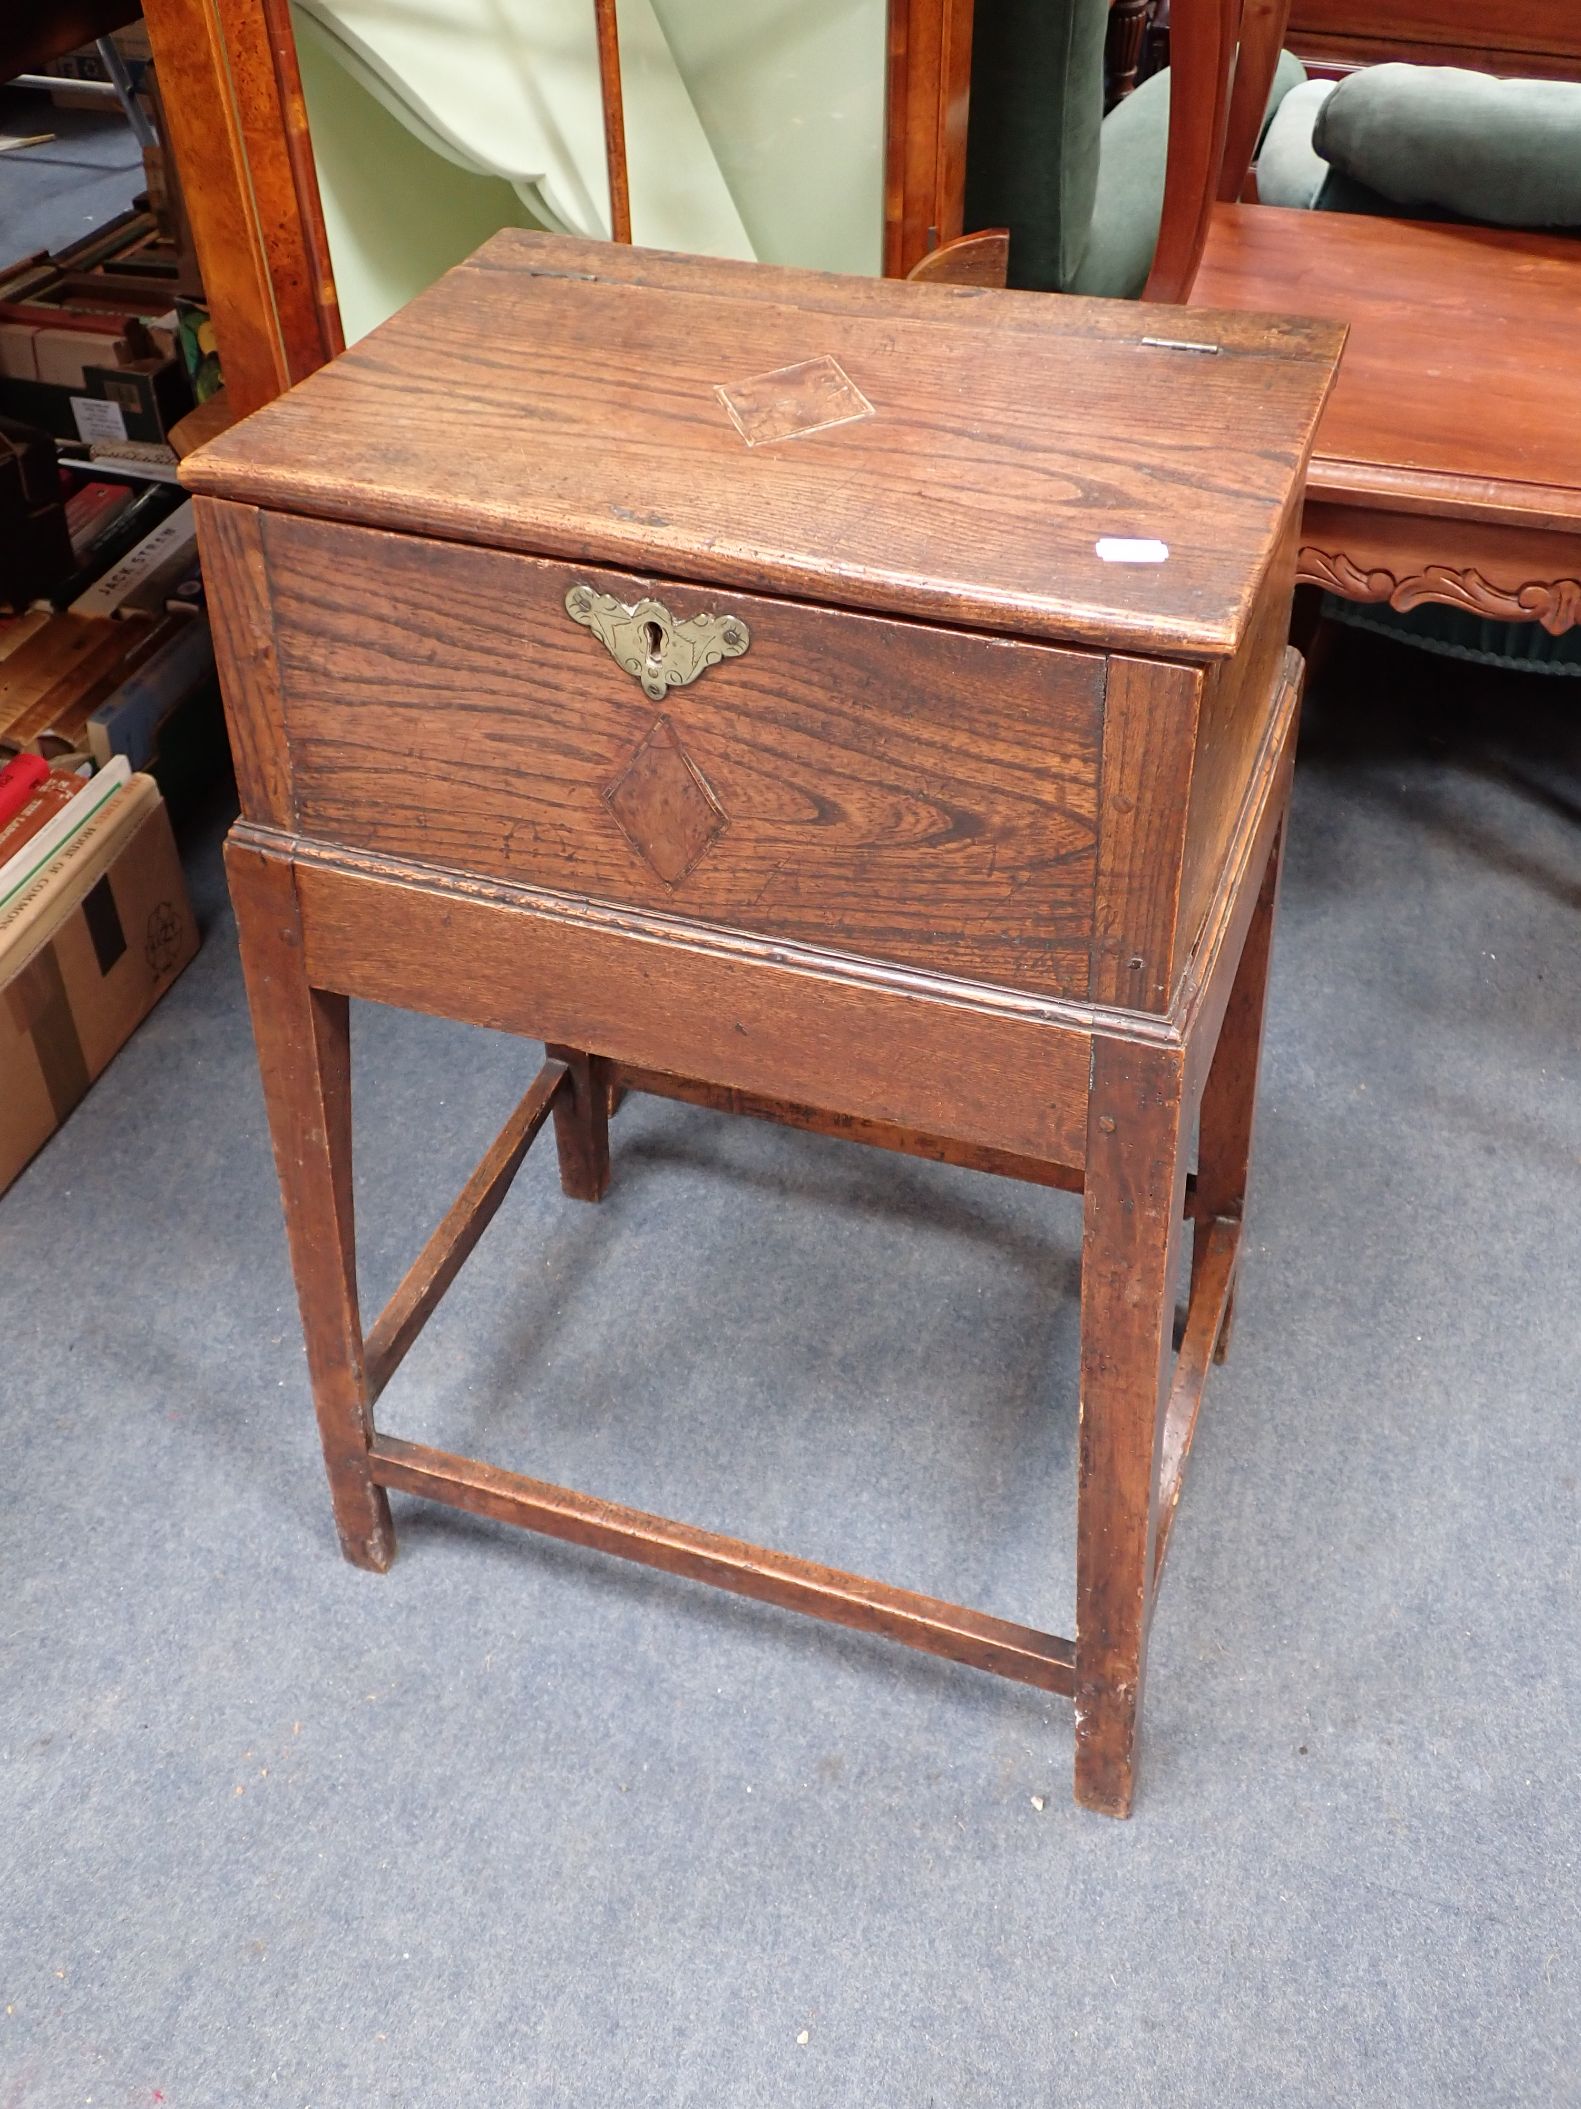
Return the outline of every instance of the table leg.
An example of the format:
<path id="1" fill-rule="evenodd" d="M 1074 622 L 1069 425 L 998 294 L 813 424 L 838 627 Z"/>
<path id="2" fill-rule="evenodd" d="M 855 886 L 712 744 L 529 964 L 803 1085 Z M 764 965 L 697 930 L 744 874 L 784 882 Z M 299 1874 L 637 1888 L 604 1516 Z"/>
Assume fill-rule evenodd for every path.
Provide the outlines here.
<path id="1" fill-rule="evenodd" d="M 345 1557 L 360 1567 L 383 1572 L 394 1557 L 394 1537 L 387 1496 L 369 1474 L 369 1447 L 372 1435 L 355 1273 L 348 1002 L 345 997 L 311 987 L 306 976 L 297 896 L 289 862 L 234 843 L 226 848 L 228 869 L 315 1403 L 337 1528 Z"/>
<path id="2" fill-rule="evenodd" d="M 1282 824 L 1272 849 L 1247 934 L 1201 1100 L 1192 1271 L 1194 1288 L 1206 1253 L 1208 1229 L 1215 1218 L 1243 1219 L 1248 1182 L 1271 945 L 1283 854 L 1284 830 Z M 1227 1352 L 1233 1320 L 1235 1290 L 1232 1286 L 1215 1349 L 1215 1360 L 1222 1362 Z"/>
<path id="3" fill-rule="evenodd" d="M 1082 1291 L 1077 1575 L 1075 1792 L 1078 1803 L 1117 1817 L 1130 1814 L 1147 1633 L 1153 1591 L 1159 1447 L 1168 1389 L 1186 1166 L 1180 1049 L 1100 1038 L 1095 1042 L 1088 1126 Z"/>
<path id="4" fill-rule="evenodd" d="M 608 1126 L 611 1107 L 610 1065 L 605 1059 L 569 1047 L 553 1045 L 546 1048 L 548 1057 L 565 1062 L 569 1071 L 570 1096 L 563 1092 L 555 1104 L 553 1116 L 562 1187 L 567 1196 L 591 1202 L 602 1201 L 610 1183 L 610 1164 Z"/>

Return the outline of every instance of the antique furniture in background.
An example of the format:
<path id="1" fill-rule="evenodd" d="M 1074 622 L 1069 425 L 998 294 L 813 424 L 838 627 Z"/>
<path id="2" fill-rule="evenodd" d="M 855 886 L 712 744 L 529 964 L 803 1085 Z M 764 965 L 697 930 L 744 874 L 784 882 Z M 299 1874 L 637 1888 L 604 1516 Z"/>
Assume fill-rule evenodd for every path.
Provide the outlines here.
<path id="1" fill-rule="evenodd" d="M 1109 0 L 1110 9 L 1105 51 L 1106 107 L 1110 107 L 1134 92 L 1141 78 L 1145 52 L 1150 32 L 1165 0 Z"/>
<path id="2" fill-rule="evenodd" d="M 1559 637 L 1581 621 L 1581 392 L 1576 385 L 1576 315 L 1581 312 L 1581 242 L 1554 234 L 1230 203 L 1218 208 L 1191 298 L 1207 307 L 1326 316 L 1351 327 L 1340 379 L 1321 421 L 1309 479 L 1298 577 L 1355 602 L 1408 611 L 1431 603 L 1497 622 L 1532 625 Z M 1244 70 L 1268 78 L 1282 25 L 1277 10 L 1265 23 L 1267 44 L 1242 56 Z"/>
<path id="3" fill-rule="evenodd" d="M 382 1571 L 394 1553 L 387 1489 L 410 1491 L 860 1628 L 1075 1699 L 1077 1797 L 1113 1815 L 1130 1810 L 1146 1633 L 1206 1374 L 1224 1339 L 1235 1282 L 1299 668 L 1286 643 L 1303 463 L 1343 333 L 1319 326 L 784 272 L 509 232 L 308 383 L 188 459 L 244 810 L 227 852 L 335 1514 L 348 1558 Z M 648 1091 L 1085 1194 L 1076 1635 L 1072 1641 L 558 1488 L 376 1430 L 372 1408 L 552 1115 L 566 1192 L 596 1201 L 610 1178 L 608 1109 L 620 1089 Z M 347 997 L 365 997 L 544 1039 L 550 1059 L 382 1314 L 364 1335 L 355 1293 Z M 1172 1336 L 1186 1224 L 1193 1286 L 1178 1354 Z"/>
<path id="4" fill-rule="evenodd" d="M 1581 310 L 1581 246 L 1566 238 L 1262 207 L 1227 206 L 1217 215 L 1193 299 L 1204 304 L 1327 315 L 1351 325 L 1345 360 L 1313 453 L 1298 578 L 1350 600 L 1408 610 L 1435 603 L 1494 621 L 1535 625 L 1558 637 L 1581 621 L 1581 399 L 1575 386 L 1576 316 Z"/>
<path id="5" fill-rule="evenodd" d="M 1338 72 L 1389 60 L 1464 67 L 1517 77 L 1581 79 L 1581 10 L 1573 0 L 1293 0 L 1288 31 L 1290 45 L 1313 73 Z"/>

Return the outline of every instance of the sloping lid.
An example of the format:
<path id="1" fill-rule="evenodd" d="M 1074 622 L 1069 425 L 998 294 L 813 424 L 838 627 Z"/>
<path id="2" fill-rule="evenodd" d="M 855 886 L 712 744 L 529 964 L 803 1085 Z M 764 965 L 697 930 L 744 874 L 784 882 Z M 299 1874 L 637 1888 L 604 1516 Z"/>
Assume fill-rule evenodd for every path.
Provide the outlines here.
<path id="1" fill-rule="evenodd" d="M 1333 324 L 786 271 L 508 230 L 332 364 L 187 459 L 181 475 L 190 490 L 325 517 L 1016 634 L 1210 657 L 1234 651 L 1297 484 L 1345 333 Z"/>

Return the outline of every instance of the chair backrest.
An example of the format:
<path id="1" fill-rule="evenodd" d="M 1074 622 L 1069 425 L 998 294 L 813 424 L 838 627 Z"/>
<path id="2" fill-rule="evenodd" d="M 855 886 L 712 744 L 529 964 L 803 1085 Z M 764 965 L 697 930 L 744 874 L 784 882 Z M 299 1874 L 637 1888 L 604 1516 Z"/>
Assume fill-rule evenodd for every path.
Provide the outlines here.
<path id="1" fill-rule="evenodd" d="M 1165 196 L 1157 249 L 1142 298 L 1168 303 L 1186 300 L 1203 256 L 1213 204 L 1240 196 L 1255 152 L 1289 16 L 1291 0 L 1173 0 L 1170 28 L 1171 102 Z"/>
<path id="2" fill-rule="evenodd" d="M 1257 147 L 1291 12 L 1291 0 L 1242 0 L 1233 88 L 1217 194 L 1220 201 L 1233 202 L 1241 196 Z"/>

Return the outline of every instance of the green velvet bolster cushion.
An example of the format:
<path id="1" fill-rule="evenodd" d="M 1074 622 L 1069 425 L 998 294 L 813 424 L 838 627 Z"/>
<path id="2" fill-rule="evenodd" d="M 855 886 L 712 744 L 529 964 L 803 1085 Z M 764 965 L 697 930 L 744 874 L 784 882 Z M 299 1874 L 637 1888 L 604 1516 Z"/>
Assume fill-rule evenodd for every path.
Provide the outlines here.
<path id="1" fill-rule="evenodd" d="M 1538 80 L 1502 80 L 1465 70 L 1391 63 L 1363 69 L 1343 80 L 1317 109 L 1311 145 L 1337 173 L 1393 201 L 1398 209 L 1428 207 L 1486 224 L 1525 228 L 1581 228 L 1581 84 Z"/>
<path id="2" fill-rule="evenodd" d="M 1321 110 L 1338 86 L 1334 81 L 1309 80 L 1293 88 L 1283 99 L 1264 136 L 1256 163 L 1257 197 L 1263 205 L 1399 218 L 1402 209 L 1396 202 L 1330 165 L 1315 149 L 1314 134 Z M 1438 209 L 1418 204 L 1414 214 L 1420 218 L 1450 218 Z"/>
<path id="3" fill-rule="evenodd" d="M 1284 99 L 1265 136 L 1256 166 L 1257 196 L 1262 204 L 1294 209 L 1317 209 L 1331 167 L 1317 152 L 1312 139 L 1319 114 L 1338 84 L 1331 81 L 1314 79 L 1298 84 Z"/>
<path id="4" fill-rule="evenodd" d="M 1167 71 L 1153 76 L 1110 113 L 1103 123 L 1096 195 L 1086 248 L 1074 273 L 1060 284 L 1059 290 L 1102 297 L 1139 298 L 1152 263 L 1162 213 L 1168 140 L 1169 76 Z M 1304 68 L 1290 53 L 1284 53 L 1279 60 L 1268 105 L 1269 114 L 1276 112 L 1286 95 L 1306 80 Z"/>

